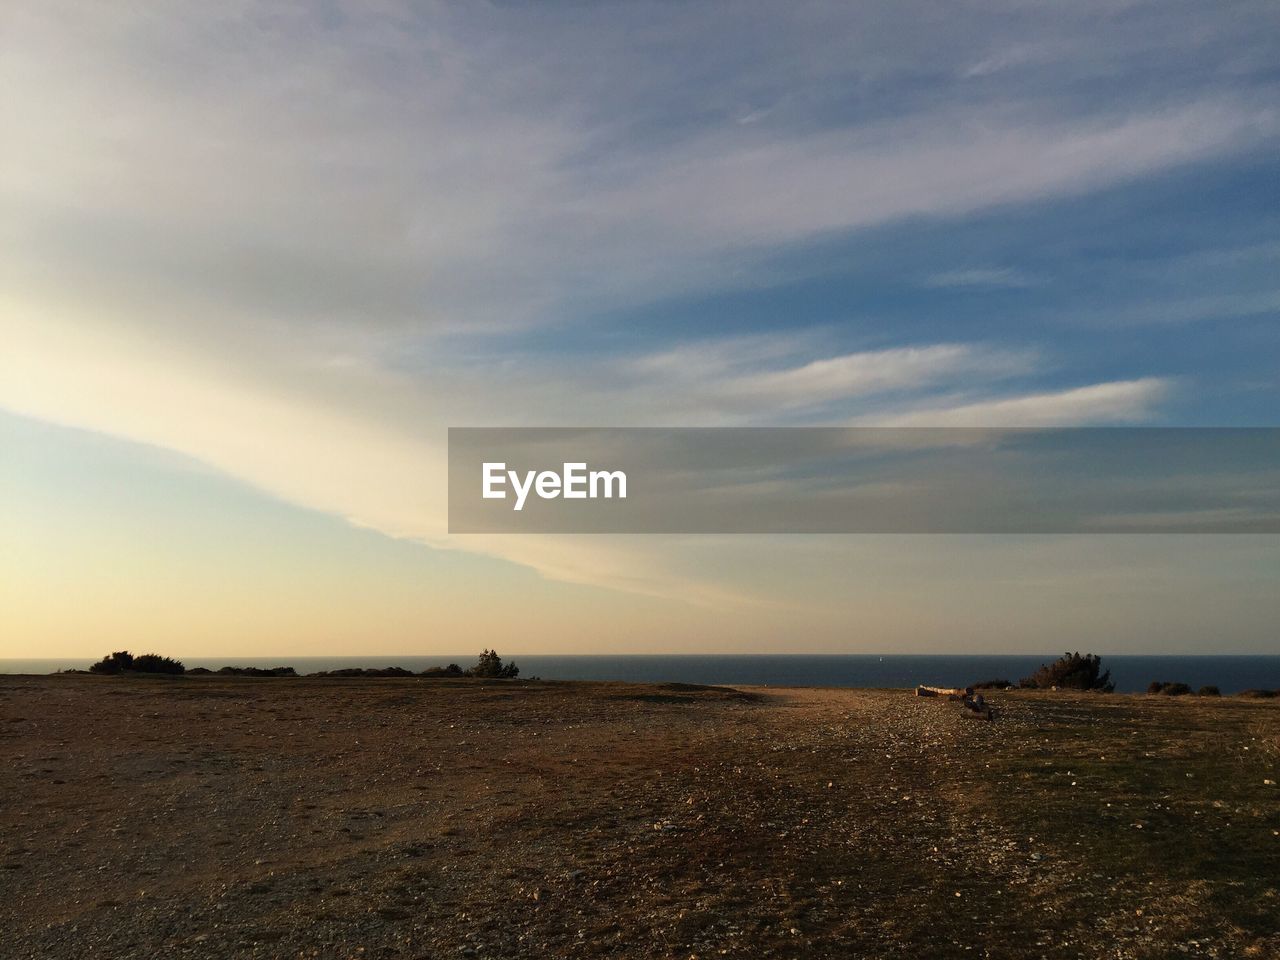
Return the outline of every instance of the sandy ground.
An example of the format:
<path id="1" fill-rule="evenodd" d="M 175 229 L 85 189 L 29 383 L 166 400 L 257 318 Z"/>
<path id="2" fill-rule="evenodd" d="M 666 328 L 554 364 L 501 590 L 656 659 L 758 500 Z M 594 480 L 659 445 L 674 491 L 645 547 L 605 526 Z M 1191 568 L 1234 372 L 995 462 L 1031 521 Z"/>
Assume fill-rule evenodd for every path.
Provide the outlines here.
<path id="1" fill-rule="evenodd" d="M 897 691 L 692 689 L 624 684 L 394 680 L 0 677 L 0 955 L 9 958 L 456 957 L 1280 957 L 1280 791 L 1267 781 L 1280 777 L 1280 704 L 1229 699 L 1001 694 L 994 724 L 965 719 L 954 705 Z"/>

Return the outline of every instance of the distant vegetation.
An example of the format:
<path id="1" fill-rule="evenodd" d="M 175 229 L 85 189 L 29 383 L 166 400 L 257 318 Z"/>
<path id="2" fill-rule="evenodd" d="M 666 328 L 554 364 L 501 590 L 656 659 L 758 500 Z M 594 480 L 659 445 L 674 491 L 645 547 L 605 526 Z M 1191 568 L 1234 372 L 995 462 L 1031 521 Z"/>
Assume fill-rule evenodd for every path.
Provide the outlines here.
<path id="1" fill-rule="evenodd" d="M 423 671 L 421 675 L 427 677 L 441 678 L 460 677 L 465 676 L 466 672 L 456 663 L 451 663 L 444 667 L 438 666 L 432 667 Z"/>
<path id="2" fill-rule="evenodd" d="M 1161 694 L 1171 696 L 1178 696 L 1187 695 L 1192 693 L 1192 689 L 1188 684 L 1181 682 L 1173 682 L 1153 681 L 1148 687 L 1147 694 Z"/>
<path id="3" fill-rule="evenodd" d="M 135 656 L 126 650 L 108 654 L 89 668 L 90 673 L 102 675 L 137 674 L 225 676 L 262 678 L 299 676 L 295 668 L 288 666 L 266 668 L 247 666 L 225 666 L 215 671 L 205 667 L 185 669 L 182 661 L 152 653 Z M 513 679 L 520 677 L 520 669 L 514 662 L 504 662 L 495 649 L 484 649 L 473 667 L 465 669 L 456 663 L 431 667 L 417 673 L 403 667 L 347 668 L 315 672 L 307 676 L 338 678 L 414 677 L 440 679 L 462 678 Z M 1043 665 L 1029 677 L 1022 678 L 1016 685 L 1024 689 L 1059 689 L 1114 692 L 1110 670 L 1102 670 L 1100 655 L 1067 653 L 1052 663 Z M 1152 681 L 1146 691 L 1149 695 L 1220 697 L 1222 692 L 1216 685 L 1205 685 L 1196 690 L 1184 682 Z M 1011 680 L 996 678 L 971 684 L 972 690 L 1006 690 L 1015 686 Z M 1254 699 L 1280 698 L 1280 690 L 1249 689 L 1239 692 L 1238 697 Z"/>
<path id="4" fill-rule="evenodd" d="M 1100 657 L 1092 655 L 1067 654 L 1053 664 L 1043 666 L 1033 675 L 1019 682 L 1022 688 L 1053 688 L 1098 690 L 1111 693 L 1114 688 L 1109 671 L 1100 672 Z M 1152 681 L 1145 692 L 1150 695 L 1182 696 L 1194 693 L 1202 697 L 1221 697 L 1221 690 L 1215 685 L 1205 685 L 1194 691 L 1189 684 L 1181 682 Z M 971 684 L 973 690 L 994 689 L 999 690 L 1013 688 L 1009 680 L 993 679 Z M 1280 691 L 1248 690 L 1241 693 L 1241 697 L 1266 698 L 1280 696 Z"/>
<path id="5" fill-rule="evenodd" d="M 135 657 L 127 651 L 119 651 L 105 657 L 90 667 L 90 672 L 97 674 L 116 674 L 128 672 L 179 675 L 184 673 L 184 665 L 179 661 L 156 654 L 146 654 Z"/>
<path id="6" fill-rule="evenodd" d="M 1042 665 L 1034 674 L 1021 680 L 1019 685 L 1024 688 L 1045 689 L 1059 688 L 1078 690 L 1093 690 L 1103 692 L 1112 692 L 1114 687 L 1109 670 L 1101 671 L 1101 656 L 1076 653 L 1067 653 L 1051 664 Z"/>
<path id="7" fill-rule="evenodd" d="M 458 678 L 468 677 L 512 679 L 519 675 L 519 667 L 513 663 L 504 663 L 496 651 L 486 649 L 481 653 L 475 666 L 466 670 L 456 663 L 451 663 L 446 666 L 436 666 L 417 673 L 401 667 L 367 668 L 344 668 L 317 672 L 312 676 L 335 677 L 399 677 Z"/>
<path id="8" fill-rule="evenodd" d="M 1182 696 L 1192 694 L 1193 690 L 1187 683 L 1179 682 L 1152 681 L 1145 692 L 1149 694 L 1156 694 L 1172 696 Z M 1202 697 L 1221 697 L 1221 690 L 1215 685 L 1203 685 L 1195 694 Z M 1245 691 L 1240 696 L 1248 696 L 1254 693 L 1266 695 L 1268 691 Z"/>
<path id="9" fill-rule="evenodd" d="M 252 677 L 298 677 L 295 668 L 288 666 L 270 668 L 225 666 L 215 671 L 205 667 L 196 667 L 186 671 L 181 661 L 155 654 L 133 655 L 127 651 L 120 651 L 108 655 L 90 667 L 90 673 L 112 675 L 126 673 L 183 674 Z M 398 677 L 461 678 L 465 677 L 511 679 L 517 678 L 520 672 L 519 667 L 513 662 L 504 663 L 496 651 L 485 649 L 480 655 L 475 666 L 466 670 L 456 663 L 432 667 L 417 673 L 402 667 L 364 668 L 344 668 L 314 673 L 310 676 L 343 678 L 352 677 Z"/>

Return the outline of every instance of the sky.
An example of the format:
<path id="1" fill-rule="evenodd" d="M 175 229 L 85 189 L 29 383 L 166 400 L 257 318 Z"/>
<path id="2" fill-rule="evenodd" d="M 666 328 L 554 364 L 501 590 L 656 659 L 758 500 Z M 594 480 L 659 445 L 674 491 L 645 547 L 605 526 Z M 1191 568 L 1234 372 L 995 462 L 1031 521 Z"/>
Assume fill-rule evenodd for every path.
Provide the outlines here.
<path id="1" fill-rule="evenodd" d="M 0 24 L 0 657 L 93 656 L 124 646 L 192 656 L 429 654 L 497 644 L 503 652 L 756 652 L 1280 652 L 1280 547 L 1269 537 L 449 536 L 446 525 L 445 445 L 448 426 L 1103 425 L 1277 426 L 1280 392 L 1280 13 L 1272 2 L 696 3 L 65 3 L 6 4 Z"/>

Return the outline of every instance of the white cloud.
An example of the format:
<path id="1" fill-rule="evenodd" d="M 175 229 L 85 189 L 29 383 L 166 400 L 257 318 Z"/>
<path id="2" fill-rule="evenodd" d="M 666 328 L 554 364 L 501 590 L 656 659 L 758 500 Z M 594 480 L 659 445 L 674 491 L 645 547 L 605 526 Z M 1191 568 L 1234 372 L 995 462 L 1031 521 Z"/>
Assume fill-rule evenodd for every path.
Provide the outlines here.
<path id="1" fill-rule="evenodd" d="M 798 366 L 764 371 L 725 380 L 713 391 L 722 396 L 750 403 L 757 413 L 770 409 L 809 408 L 825 403 L 848 400 L 887 392 L 928 389 L 976 376 L 989 380 L 1025 373 L 1034 367 L 1034 358 L 1024 352 L 975 347 L 961 344 L 939 344 L 934 345 L 861 352 L 816 359 Z"/>
<path id="2" fill-rule="evenodd" d="M 1034 286 L 1038 280 L 1012 268 L 989 268 L 952 269 L 925 277 L 922 285 L 928 288 L 981 288 L 1016 289 Z"/>
<path id="3" fill-rule="evenodd" d="M 1045 427 L 1133 423 L 1147 420 L 1157 413 L 1159 403 L 1168 396 L 1172 384 L 1163 378 L 1143 378 L 1135 380 L 1100 383 L 1066 390 L 1006 397 L 948 406 L 924 408 L 902 413 L 864 417 L 858 421 L 867 425 L 913 427 Z"/>

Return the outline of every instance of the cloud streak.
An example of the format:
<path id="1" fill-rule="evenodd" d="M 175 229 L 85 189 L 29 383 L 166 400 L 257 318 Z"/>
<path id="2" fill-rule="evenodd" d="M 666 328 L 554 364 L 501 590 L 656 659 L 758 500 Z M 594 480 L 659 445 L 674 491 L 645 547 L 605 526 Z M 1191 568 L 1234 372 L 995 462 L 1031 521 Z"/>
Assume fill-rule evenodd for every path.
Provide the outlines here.
<path id="1" fill-rule="evenodd" d="M 1049 427 L 1138 423 L 1153 417 L 1172 388 L 1170 382 L 1162 378 L 1144 378 L 1136 380 L 1102 383 L 1058 391 L 1006 397 L 948 406 L 925 408 L 897 414 L 870 416 L 858 422 L 867 425 L 901 427 Z"/>
<path id="2" fill-rule="evenodd" d="M 992 268 L 988 267 L 951 270 L 931 275 L 923 280 L 923 286 L 935 289 L 968 288 L 991 289 L 1019 289 L 1034 286 L 1037 280 L 1011 268 Z"/>

